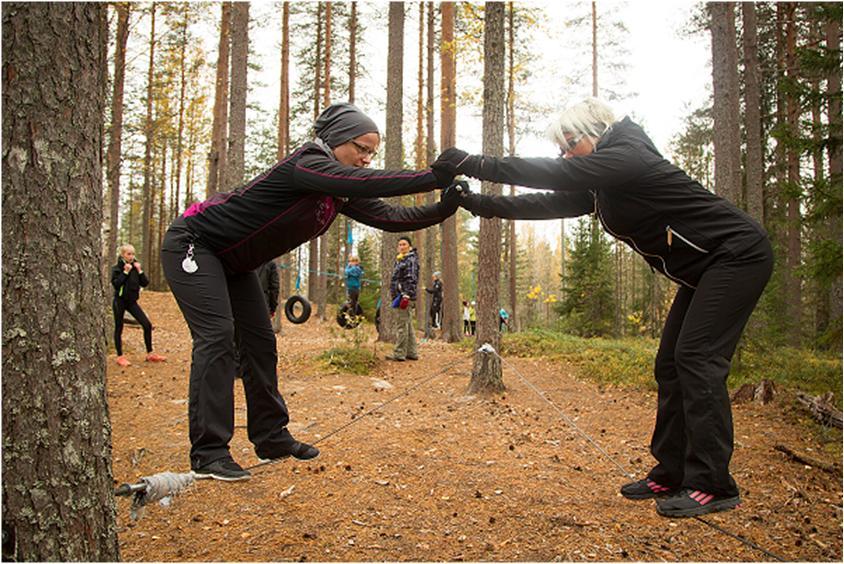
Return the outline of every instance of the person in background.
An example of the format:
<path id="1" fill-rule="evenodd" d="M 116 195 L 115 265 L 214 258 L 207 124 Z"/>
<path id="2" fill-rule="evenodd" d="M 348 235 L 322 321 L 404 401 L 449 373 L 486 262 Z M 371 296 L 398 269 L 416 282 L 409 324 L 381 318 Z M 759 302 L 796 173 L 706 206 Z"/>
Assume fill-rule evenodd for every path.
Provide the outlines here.
<path id="1" fill-rule="evenodd" d="M 153 352 L 152 336 L 153 326 L 138 302 L 140 295 L 140 288 L 145 287 L 149 284 L 149 280 L 136 257 L 135 248 L 129 244 L 124 244 L 118 250 L 119 257 L 111 272 L 111 282 L 114 289 L 113 310 L 115 326 L 114 333 L 115 345 L 117 357 L 116 362 L 122 367 L 128 367 L 132 363 L 123 355 L 122 344 L 122 335 L 124 323 L 124 314 L 128 311 L 138 322 L 142 326 L 146 353 L 146 362 L 162 362 L 167 358 Z"/>
<path id="2" fill-rule="evenodd" d="M 391 279 L 390 296 L 393 301 L 392 306 L 397 309 L 396 322 L 397 341 L 393 353 L 385 358 L 389 360 L 401 362 L 407 360 L 418 361 L 418 357 L 412 311 L 416 300 L 419 271 L 418 256 L 408 237 L 404 236 L 399 239 L 397 246 L 398 251 Z"/>
<path id="3" fill-rule="evenodd" d="M 434 272 L 432 275 L 432 288 L 425 288 L 426 292 L 432 294 L 429 309 L 430 326 L 435 329 L 440 327 L 440 319 L 443 296 L 443 287 L 440 278 L 440 272 Z"/>
<path id="4" fill-rule="evenodd" d="M 509 315 L 505 308 L 500 308 L 499 313 L 499 331 L 502 333 L 505 327 L 510 331 L 509 320 Z"/>
<path id="5" fill-rule="evenodd" d="M 382 138 L 375 123 L 354 105 L 345 103 L 328 106 L 315 121 L 313 138 L 251 180 L 230 192 L 222 192 L 191 206 L 171 224 L 162 244 L 161 261 L 168 283 L 190 329 L 193 342 L 188 404 L 191 469 L 197 479 L 246 480 L 251 475 L 232 458 L 229 445 L 234 431 L 234 326 L 238 327 L 247 413 L 247 433 L 258 458 L 272 460 L 291 456 L 300 460 L 309 460 L 319 455 L 319 449 L 295 439 L 288 429 L 289 411 L 278 389 L 277 344 L 255 269 L 265 262 L 325 233 L 340 212 L 354 220 L 387 231 L 418 230 L 441 222 L 454 213 L 459 205 L 459 191 L 451 187 L 454 177 L 429 170 L 369 170 Z M 427 192 L 444 187 L 439 203 L 407 208 L 389 204 L 379 198 Z"/>
<path id="6" fill-rule="evenodd" d="M 465 300 L 462 301 L 463 311 L 463 326 L 464 336 L 470 335 L 470 310 L 468 302 Z"/>
<path id="7" fill-rule="evenodd" d="M 726 383 L 733 354 L 744 328 L 771 275 L 774 257 L 767 234 L 761 225 L 730 202 L 714 194 L 663 157 L 643 129 L 628 117 L 618 120 L 607 104 L 592 97 L 563 111 L 545 133 L 560 148 L 560 158 L 496 158 L 447 148 L 433 167 L 490 181 L 552 191 L 515 197 L 468 195 L 461 204 L 476 215 L 517 219 L 554 219 L 594 213 L 608 233 L 627 244 L 652 267 L 680 286 L 665 322 L 655 364 L 655 377 L 658 384 L 657 415 L 650 449 L 657 463 L 644 478 L 621 486 L 621 494 L 628 499 L 656 499 L 656 512 L 666 517 L 690 517 L 734 508 L 741 502 L 738 487 L 729 470 L 734 438 L 730 399 Z"/>
<path id="8" fill-rule="evenodd" d="M 352 316 L 356 314 L 361 288 L 361 279 L 364 271 L 360 265 L 360 261 L 359 257 L 353 255 L 349 257 L 349 262 L 345 269 L 345 274 L 346 288 L 348 300 L 351 306 L 350 311 Z"/>
<path id="9" fill-rule="evenodd" d="M 469 315 L 470 335 L 473 336 L 476 334 L 477 317 L 476 314 L 476 301 L 471 301 L 469 308 Z"/>
<path id="10" fill-rule="evenodd" d="M 269 260 L 262 264 L 256 271 L 267 305 L 270 319 L 274 318 L 278 307 L 280 286 L 278 269 L 274 260 Z"/>

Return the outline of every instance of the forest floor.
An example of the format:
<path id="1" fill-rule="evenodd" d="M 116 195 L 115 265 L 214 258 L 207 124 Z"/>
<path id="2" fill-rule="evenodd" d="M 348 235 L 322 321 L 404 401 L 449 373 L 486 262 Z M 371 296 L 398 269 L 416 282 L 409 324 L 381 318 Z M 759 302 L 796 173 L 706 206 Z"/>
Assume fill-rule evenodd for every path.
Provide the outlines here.
<path id="1" fill-rule="evenodd" d="M 290 429 L 297 438 L 312 443 L 353 420 L 354 424 L 318 443 L 322 455 L 309 462 L 286 460 L 254 469 L 251 481 L 232 483 L 205 480 L 196 483 L 166 507 L 151 504 L 137 522 L 129 518 L 129 501 L 118 497 L 120 558 L 130 561 L 770 561 L 774 559 L 695 519 L 669 520 L 656 515 L 654 501 L 628 502 L 617 491 L 626 478 L 508 368 L 503 371 L 507 392 L 488 398 L 466 395 L 472 361 L 462 348 L 435 340 L 421 343 L 419 362 L 391 363 L 383 359 L 368 377 L 333 372 L 315 358 L 329 347 L 348 344 L 334 322 L 313 319 L 298 327 L 285 322 L 278 338 L 280 387 L 291 413 Z M 764 406 L 752 403 L 734 406 L 736 446 L 731 467 L 744 499 L 738 510 L 707 516 L 703 519 L 790 561 L 842 561 L 842 479 L 839 460 L 829 454 L 817 432 L 807 427 L 791 404 L 781 401 Z M 108 393 L 113 435 L 113 466 L 116 485 L 163 471 L 188 472 L 187 396 L 191 348 L 189 332 L 170 293 L 145 292 L 141 302 L 155 326 L 156 351 L 169 357 L 165 364 L 144 363 L 141 330 L 127 327 L 123 336 L 132 367 L 118 368 L 111 353 L 108 360 Z M 577 378 L 569 366 L 536 359 L 508 359 L 618 462 L 642 476 L 653 462 L 647 449 L 654 421 L 655 393 L 600 386 Z M 245 433 L 246 411 L 241 386 L 236 382 L 236 430 L 230 446 L 234 458 L 246 467 L 258 462 Z M 792 461 L 774 448 L 777 444 L 838 468 L 832 473 Z M 359 416 L 431 376 L 430 381 L 365 418 Z M 376 347 L 380 360 L 391 349 L 370 336 L 365 347 Z"/>

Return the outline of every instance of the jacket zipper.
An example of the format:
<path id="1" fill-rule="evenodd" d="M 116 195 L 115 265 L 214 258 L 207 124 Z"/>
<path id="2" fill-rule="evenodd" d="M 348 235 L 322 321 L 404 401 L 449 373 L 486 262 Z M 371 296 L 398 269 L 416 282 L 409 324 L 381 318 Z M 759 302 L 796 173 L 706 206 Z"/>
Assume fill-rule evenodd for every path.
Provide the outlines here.
<path id="1" fill-rule="evenodd" d="M 635 241 L 632 237 L 621 236 L 617 234 L 607 226 L 601 214 L 598 205 L 597 196 L 596 192 L 592 192 L 595 212 L 605 230 L 611 234 L 614 237 L 621 240 L 627 240 L 631 243 L 633 247 L 640 255 L 659 259 L 663 267 L 663 273 L 670 279 L 693 289 L 697 287 L 671 274 L 667 269 L 667 265 L 665 259 L 661 256 L 657 254 L 647 253 L 641 250 L 637 245 Z"/>
<path id="2" fill-rule="evenodd" d="M 708 250 L 704 249 L 693 243 L 676 231 L 677 230 L 672 229 L 670 225 L 666 225 L 667 240 L 669 251 L 672 245 L 673 236 L 677 237 L 691 247 L 696 250 L 702 253 L 708 254 L 710 252 Z"/>

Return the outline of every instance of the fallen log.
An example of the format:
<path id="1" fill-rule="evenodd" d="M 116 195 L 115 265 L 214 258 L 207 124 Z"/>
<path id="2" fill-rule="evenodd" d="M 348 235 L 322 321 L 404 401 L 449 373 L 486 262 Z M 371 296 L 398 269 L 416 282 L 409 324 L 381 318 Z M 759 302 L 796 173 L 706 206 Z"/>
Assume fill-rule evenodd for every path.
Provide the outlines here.
<path id="1" fill-rule="evenodd" d="M 814 397 L 809 396 L 801 392 L 797 392 L 797 399 L 803 406 L 807 408 L 814 418 L 822 424 L 826 426 L 842 429 L 842 412 L 834 407 L 832 402 L 833 396 L 832 391 L 822 395 Z"/>
<path id="2" fill-rule="evenodd" d="M 835 465 L 822 462 L 801 454 L 797 453 L 785 445 L 776 444 L 773 449 L 786 455 L 790 459 L 801 464 L 811 466 L 832 474 L 840 474 L 841 469 Z"/>

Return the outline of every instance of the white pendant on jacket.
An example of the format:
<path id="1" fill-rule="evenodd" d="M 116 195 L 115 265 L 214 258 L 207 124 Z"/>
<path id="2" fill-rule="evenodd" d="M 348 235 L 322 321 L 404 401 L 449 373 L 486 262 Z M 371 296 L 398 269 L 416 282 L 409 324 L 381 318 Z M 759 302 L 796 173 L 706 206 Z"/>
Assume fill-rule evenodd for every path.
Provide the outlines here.
<path id="1" fill-rule="evenodd" d="M 190 244 L 185 258 L 182 262 L 182 268 L 186 273 L 191 274 L 197 271 L 198 267 L 197 263 L 193 260 L 193 251 L 194 247 L 193 244 Z"/>

